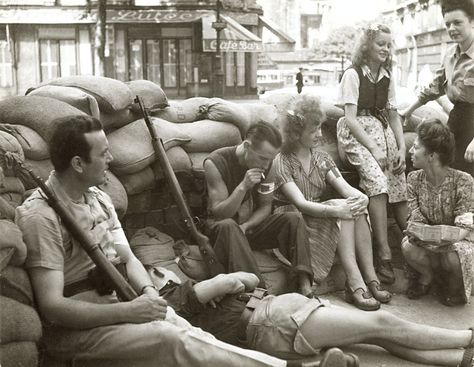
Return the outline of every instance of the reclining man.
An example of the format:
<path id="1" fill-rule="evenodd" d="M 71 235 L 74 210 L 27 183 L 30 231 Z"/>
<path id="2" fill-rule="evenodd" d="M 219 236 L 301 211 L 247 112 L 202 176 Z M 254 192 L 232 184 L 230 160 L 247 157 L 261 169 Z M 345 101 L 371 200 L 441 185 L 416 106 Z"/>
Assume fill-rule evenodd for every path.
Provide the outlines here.
<path id="1" fill-rule="evenodd" d="M 17 209 L 16 221 L 23 232 L 28 251 L 26 266 L 29 272 L 39 311 L 45 324 L 43 338 L 46 349 L 51 355 L 61 359 L 125 360 L 128 365 L 135 364 L 166 367 L 185 366 L 286 366 L 288 362 L 251 350 L 245 350 L 225 343 L 200 329 L 192 327 L 188 322 L 174 313 L 157 291 L 144 267 L 131 251 L 109 196 L 93 186 L 104 183 L 106 171 L 112 159 L 105 134 L 99 121 L 88 116 L 73 116 L 58 121 L 50 143 L 50 155 L 55 169 L 47 180 L 47 185 L 70 211 L 81 228 L 89 233 L 95 243 L 100 244 L 102 251 L 111 261 L 119 258 L 126 268 L 130 284 L 140 296 L 129 302 L 119 302 L 114 293 L 99 295 L 88 276 L 90 271 L 94 272 L 94 264 L 80 245 L 66 230 L 55 212 L 48 204 L 41 190 L 37 190 Z"/>
<path id="2" fill-rule="evenodd" d="M 315 354 L 322 348 L 339 347 L 357 343 L 365 343 L 381 346 L 394 355 L 410 361 L 432 365 L 474 367 L 474 330 L 453 330 L 434 327 L 406 321 L 386 311 L 366 312 L 353 308 L 348 308 L 332 305 L 328 301 L 308 298 L 296 293 L 273 296 L 267 296 L 259 289 L 247 298 L 240 292 L 253 290 L 260 280 L 253 274 L 241 272 L 227 274 L 221 274 L 211 279 L 197 283 L 187 280 L 178 285 L 170 283 L 159 292 L 176 311 L 192 323 L 231 343 L 244 342 L 246 346 L 281 358 L 295 358 Z M 359 361 L 355 355 L 346 355 L 342 365 L 357 366 Z M 151 276 L 158 288 L 162 286 L 168 277 Z M 160 268 L 154 268 L 159 272 L 168 270 Z"/>
<path id="3" fill-rule="evenodd" d="M 274 184 L 272 178 L 273 172 L 271 168 L 273 160 L 279 151 L 282 143 L 280 132 L 274 126 L 261 121 L 250 127 L 243 142 L 237 146 L 221 148 L 210 154 L 204 162 L 205 175 L 207 183 L 210 213 L 212 218 L 208 222 L 208 234 L 217 256 L 228 272 L 244 271 L 256 274 L 260 281 L 259 286 L 266 287 L 251 250 L 277 248 L 291 262 L 298 279 L 299 293 L 312 297 L 311 285 L 313 277 L 311 268 L 308 237 L 306 233 L 305 223 L 300 213 L 271 214 Z"/>

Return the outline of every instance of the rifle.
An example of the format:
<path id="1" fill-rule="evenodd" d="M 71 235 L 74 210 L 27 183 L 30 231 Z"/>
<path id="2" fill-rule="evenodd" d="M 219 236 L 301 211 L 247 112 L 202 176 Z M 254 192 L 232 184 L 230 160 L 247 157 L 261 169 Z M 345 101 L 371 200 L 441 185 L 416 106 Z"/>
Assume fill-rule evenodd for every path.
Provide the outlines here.
<path id="1" fill-rule="evenodd" d="M 199 218 L 192 217 L 186 202 L 181 188 L 174 172 L 165 151 L 162 139 L 158 137 L 153 125 L 140 97 L 137 95 L 134 102 L 138 104 L 152 139 L 152 142 L 156 157 L 159 162 L 166 179 L 169 185 L 172 195 L 192 239 L 198 246 L 207 268 L 207 272 L 211 277 L 220 273 L 224 273 L 224 269 L 218 260 L 213 249 L 210 244 L 208 237 L 201 233 L 196 227 L 196 223 L 199 223 Z"/>
<path id="2" fill-rule="evenodd" d="M 138 297 L 135 291 L 122 275 L 107 258 L 98 244 L 94 243 L 87 232 L 78 226 L 74 218 L 62 202 L 61 203 L 53 192 L 44 182 L 39 176 L 35 175 L 33 171 L 25 166 L 18 157 L 12 155 L 15 162 L 21 170 L 29 175 L 44 193 L 48 203 L 54 211 L 58 214 L 69 233 L 76 239 L 92 260 L 103 276 L 107 277 L 117 294 L 118 298 L 125 301 L 130 301 Z"/>

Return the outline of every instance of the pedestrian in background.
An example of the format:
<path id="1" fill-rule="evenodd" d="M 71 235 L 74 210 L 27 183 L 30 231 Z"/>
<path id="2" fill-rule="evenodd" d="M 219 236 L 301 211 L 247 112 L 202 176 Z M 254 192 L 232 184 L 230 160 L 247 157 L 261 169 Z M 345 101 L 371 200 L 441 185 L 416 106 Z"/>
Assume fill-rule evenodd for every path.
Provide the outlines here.
<path id="1" fill-rule="evenodd" d="M 422 105 L 445 94 L 454 105 L 449 117 L 448 125 L 455 137 L 455 157 L 452 167 L 474 175 L 474 0 L 443 0 L 441 4 L 442 13 L 449 36 L 456 44 L 447 51 L 441 67 L 437 70 L 434 78 L 429 86 L 421 91 L 417 99 L 405 110 L 400 113 L 402 117 L 409 118 L 413 111 Z"/>
<path id="2" fill-rule="evenodd" d="M 300 94 L 301 94 L 303 86 L 304 86 L 302 70 L 304 69 L 300 67 L 299 70 L 299 71 L 296 75 L 297 84 L 296 82 L 297 89 L 297 93 Z"/>
<path id="3" fill-rule="evenodd" d="M 338 121 L 337 132 L 338 142 L 341 146 L 349 162 L 358 172 L 360 179 L 360 186 L 369 198 L 368 210 L 376 245 L 376 270 L 381 281 L 390 284 L 395 281 L 391 260 L 391 252 L 388 241 L 387 226 L 387 203 L 391 203 L 398 225 L 402 231 L 406 228 L 407 209 L 405 167 L 405 145 L 401 122 L 396 109 L 395 84 L 391 71 L 392 61 L 391 48 L 392 44 L 391 31 L 387 26 L 380 24 L 372 24 L 362 31 L 352 58 L 352 66 L 344 72 L 340 85 L 337 104 L 344 108 L 345 116 Z"/>

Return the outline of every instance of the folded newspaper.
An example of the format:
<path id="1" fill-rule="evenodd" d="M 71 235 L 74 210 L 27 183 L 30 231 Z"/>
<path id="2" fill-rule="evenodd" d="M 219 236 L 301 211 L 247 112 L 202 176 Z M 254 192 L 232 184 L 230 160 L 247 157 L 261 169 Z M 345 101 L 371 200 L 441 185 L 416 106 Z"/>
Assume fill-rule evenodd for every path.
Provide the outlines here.
<path id="1" fill-rule="evenodd" d="M 461 233 L 462 228 L 446 225 L 429 225 L 421 223 L 409 222 L 407 229 L 409 233 L 413 235 L 421 241 L 440 244 L 448 242 L 453 243 L 459 240 Z"/>

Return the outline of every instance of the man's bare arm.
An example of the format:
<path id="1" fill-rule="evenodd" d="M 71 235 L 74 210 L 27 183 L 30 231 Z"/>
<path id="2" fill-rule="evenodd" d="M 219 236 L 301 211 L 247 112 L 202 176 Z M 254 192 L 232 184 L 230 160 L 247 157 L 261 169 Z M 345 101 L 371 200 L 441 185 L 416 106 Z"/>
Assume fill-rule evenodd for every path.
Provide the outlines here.
<path id="1" fill-rule="evenodd" d="M 243 183 L 239 184 L 230 195 L 220 173 L 213 162 L 208 159 L 204 162 L 204 166 L 211 212 L 217 220 L 220 220 L 233 217 L 237 212 L 241 205 L 247 191 L 247 190 Z"/>

